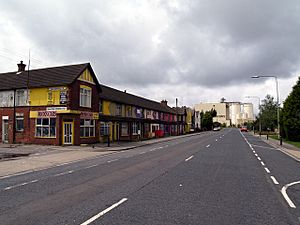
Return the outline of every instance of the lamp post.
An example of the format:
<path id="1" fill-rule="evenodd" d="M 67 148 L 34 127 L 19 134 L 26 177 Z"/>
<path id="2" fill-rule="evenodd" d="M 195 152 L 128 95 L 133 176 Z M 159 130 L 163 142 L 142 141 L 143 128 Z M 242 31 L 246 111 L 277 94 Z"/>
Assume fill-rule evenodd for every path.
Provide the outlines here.
<path id="1" fill-rule="evenodd" d="M 260 78 L 274 78 L 275 80 L 276 86 L 277 102 L 277 118 L 278 134 L 278 138 L 280 141 L 280 145 L 282 145 L 282 142 L 280 134 L 280 119 L 279 104 L 279 92 L 278 83 L 277 76 L 259 75 L 261 76 L 253 76 L 250 78 L 255 78 L 253 79 Z"/>
<path id="2" fill-rule="evenodd" d="M 261 101 L 259 96 L 245 96 L 245 98 L 254 98 L 258 99 L 259 102 L 258 107 L 260 111 L 260 105 Z M 259 133 L 261 136 L 261 117 L 259 120 Z"/>

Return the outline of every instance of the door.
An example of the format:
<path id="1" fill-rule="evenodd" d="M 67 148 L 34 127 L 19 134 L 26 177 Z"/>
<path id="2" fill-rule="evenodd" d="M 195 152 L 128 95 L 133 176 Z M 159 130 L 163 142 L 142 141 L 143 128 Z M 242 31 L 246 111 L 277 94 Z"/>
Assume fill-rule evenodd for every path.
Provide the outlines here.
<path id="1" fill-rule="evenodd" d="M 63 122 L 63 145 L 72 145 L 73 143 L 73 122 Z"/>
<path id="2" fill-rule="evenodd" d="M 2 142 L 4 143 L 8 143 L 8 121 L 7 119 L 3 119 L 2 122 L 2 131 L 3 129 L 2 136 Z"/>

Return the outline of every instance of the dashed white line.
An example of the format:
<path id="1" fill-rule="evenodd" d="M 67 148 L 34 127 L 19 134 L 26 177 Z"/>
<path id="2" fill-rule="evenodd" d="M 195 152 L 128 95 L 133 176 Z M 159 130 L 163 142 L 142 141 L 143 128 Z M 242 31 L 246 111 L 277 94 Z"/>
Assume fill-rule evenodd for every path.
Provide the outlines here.
<path id="1" fill-rule="evenodd" d="M 115 159 L 107 161 L 107 163 L 118 161 L 120 159 Z"/>
<path id="2" fill-rule="evenodd" d="M 261 162 L 262 166 L 265 166 L 264 162 L 262 160 Z"/>
<path id="3" fill-rule="evenodd" d="M 265 171 L 268 173 L 270 173 L 270 170 L 266 167 L 264 167 Z"/>
<path id="4" fill-rule="evenodd" d="M 255 156 L 258 157 L 258 154 L 255 153 Z"/>
<path id="5" fill-rule="evenodd" d="M 8 190 L 19 187 L 27 185 L 33 183 L 37 182 L 39 180 L 31 180 L 33 181 L 26 182 L 19 184 L 11 186 L 4 188 L 5 191 Z"/>
<path id="6" fill-rule="evenodd" d="M 70 171 L 63 172 L 58 174 L 52 175 L 55 177 L 65 175 L 70 174 L 74 172 L 74 170 L 70 170 Z"/>
<path id="7" fill-rule="evenodd" d="M 207 148 L 210 147 L 210 144 L 206 146 Z"/>
<path id="8" fill-rule="evenodd" d="M 215 139 L 216 143 L 218 140 L 219 139 Z"/>
<path id="9" fill-rule="evenodd" d="M 87 225 L 91 223 L 102 216 L 107 213 L 113 209 L 117 207 L 129 199 L 126 198 L 124 198 L 122 199 L 118 202 L 109 207 L 101 212 L 92 217 L 88 220 L 81 224 L 82 225 Z"/>
<path id="10" fill-rule="evenodd" d="M 261 161 L 261 158 L 259 157 L 256 158 L 260 161 Z"/>
<path id="11" fill-rule="evenodd" d="M 254 149 L 253 152 L 254 153 L 256 153 Z"/>
<path id="12" fill-rule="evenodd" d="M 186 162 L 193 158 L 194 156 L 193 155 L 191 156 L 184 160 L 186 161 Z"/>
<path id="13" fill-rule="evenodd" d="M 145 152 L 140 152 L 139 155 L 147 153 Z"/>
<path id="14" fill-rule="evenodd" d="M 274 176 L 270 176 L 270 177 L 275 185 L 278 185 L 279 183 Z"/>
<path id="15" fill-rule="evenodd" d="M 90 166 L 85 167 L 85 169 L 94 168 L 92 167 L 97 167 L 98 165 L 99 164 L 95 164 Z"/>

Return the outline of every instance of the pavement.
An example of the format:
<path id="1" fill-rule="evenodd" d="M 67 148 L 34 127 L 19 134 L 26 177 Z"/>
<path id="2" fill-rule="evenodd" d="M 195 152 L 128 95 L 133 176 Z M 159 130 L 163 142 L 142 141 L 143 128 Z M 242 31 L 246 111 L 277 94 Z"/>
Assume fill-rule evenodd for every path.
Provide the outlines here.
<path id="1" fill-rule="evenodd" d="M 282 145 L 279 144 L 281 143 L 277 140 L 270 138 L 268 138 L 268 140 L 266 135 L 261 135 L 261 140 L 262 140 L 273 147 L 278 149 L 284 153 L 295 159 L 296 161 L 300 162 L 300 148 L 297 147 L 293 145 L 289 144 L 285 142 L 282 142 Z M 256 135 L 254 136 L 258 136 L 260 135 Z"/>
<path id="2" fill-rule="evenodd" d="M 157 143 L 165 142 L 177 139 L 202 134 L 200 133 L 191 134 L 153 139 L 137 142 L 112 142 L 108 148 L 107 143 L 97 143 L 92 145 L 72 146 L 56 146 L 13 144 L 15 145 L 7 144 L 0 144 L 0 166 L 0 178 L 37 171 L 49 168 L 72 163 L 105 155 L 114 153 L 116 151 L 122 151 L 140 147 Z"/>

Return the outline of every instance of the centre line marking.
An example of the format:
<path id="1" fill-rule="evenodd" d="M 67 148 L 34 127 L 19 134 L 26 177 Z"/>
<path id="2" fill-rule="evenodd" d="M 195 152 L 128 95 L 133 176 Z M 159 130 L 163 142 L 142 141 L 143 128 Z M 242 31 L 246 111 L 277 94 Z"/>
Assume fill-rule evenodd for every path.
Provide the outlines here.
<path id="1" fill-rule="evenodd" d="M 265 166 L 264 162 L 262 160 L 261 162 L 262 166 Z"/>
<path id="2" fill-rule="evenodd" d="M 207 148 L 210 147 L 210 144 L 206 146 Z"/>
<path id="3" fill-rule="evenodd" d="M 264 167 L 265 171 L 268 173 L 270 173 L 270 170 L 266 167 Z"/>
<path id="4" fill-rule="evenodd" d="M 113 162 L 118 160 L 120 159 L 115 159 L 107 161 L 107 163 Z"/>
<path id="5" fill-rule="evenodd" d="M 87 225 L 91 223 L 97 219 L 104 215 L 113 209 L 117 207 L 129 199 L 125 198 L 124 198 L 122 199 L 118 202 L 114 204 L 108 208 L 99 213 L 92 217 L 88 220 L 81 224 L 82 225 Z"/>
<path id="6" fill-rule="evenodd" d="M 98 164 L 96 164 L 89 166 L 85 167 L 85 169 L 93 168 L 94 167 L 98 166 Z"/>
<path id="7" fill-rule="evenodd" d="M 275 185 L 278 185 L 279 183 L 274 176 L 270 176 L 270 177 Z"/>
<path id="8" fill-rule="evenodd" d="M 259 157 L 256 158 L 260 161 L 261 161 L 261 158 Z"/>
<path id="9" fill-rule="evenodd" d="M 256 157 L 258 157 L 258 154 L 255 154 Z"/>
<path id="10" fill-rule="evenodd" d="M 145 154 L 147 152 L 141 152 L 138 154 L 142 155 L 140 154 Z"/>
<path id="11" fill-rule="evenodd" d="M 193 155 L 188 158 L 184 160 L 186 161 L 186 162 L 193 158 L 194 156 Z"/>
<path id="12" fill-rule="evenodd" d="M 219 140 L 215 139 L 216 142 Z"/>

